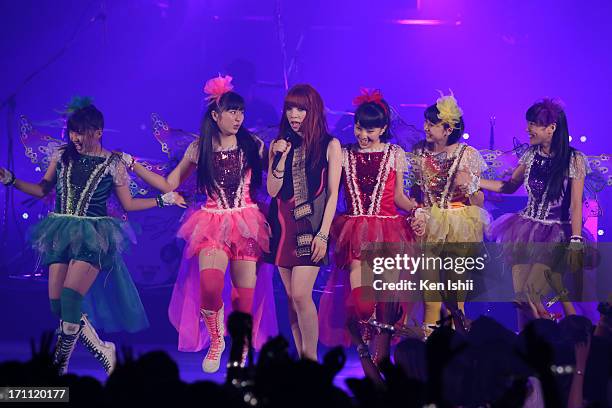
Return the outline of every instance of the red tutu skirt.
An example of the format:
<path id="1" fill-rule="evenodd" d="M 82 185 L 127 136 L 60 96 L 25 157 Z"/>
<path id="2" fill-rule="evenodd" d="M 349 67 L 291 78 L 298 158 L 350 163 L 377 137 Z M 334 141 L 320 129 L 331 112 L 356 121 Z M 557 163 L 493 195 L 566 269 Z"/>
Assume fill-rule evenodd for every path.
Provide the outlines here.
<path id="1" fill-rule="evenodd" d="M 403 216 L 353 216 L 343 215 L 336 218 L 332 224 L 331 233 L 334 247 L 333 252 L 335 268 L 344 269 L 349 267 L 352 260 L 361 260 L 361 249 L 371 243 L 407 243 L 416 241 L 414 235 L 407 219 Z"/>
<path id="2" fill-rule="evenodd" d="M 400 216 L 379 217 L 369 216 L 351 216 L 343 215 L 336 218 L 332 224 L 331 233 L 334 247 L 333 251 L 334 265 L 332 272 L 320 301 L 319 308 L 320 342 L 327 346 L 342 346 L 347 347 L 351 345 L 350 335 L 346 327 L 347 310 L 350 300 L 350 291 L 349 270 L 351 261 L 361 259 L 361 250 L 369 244 L 374 243 L 408 243 L 415 242 L 415 237 L 406 217 Z"/>

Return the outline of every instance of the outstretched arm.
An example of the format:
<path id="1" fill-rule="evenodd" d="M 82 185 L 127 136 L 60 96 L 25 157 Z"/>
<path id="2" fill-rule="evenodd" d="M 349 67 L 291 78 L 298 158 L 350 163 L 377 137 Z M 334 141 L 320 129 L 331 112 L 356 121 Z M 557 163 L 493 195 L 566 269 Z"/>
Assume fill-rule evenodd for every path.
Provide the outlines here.
<path id="1" fill-rule="evenodd" d="M 525 168 L 526 168 L 524 164 L 520 164 L 514 171 L 510 179 L 506 181 L 481 179 L 480 182 L 480 188 L 486 190 L 506 194 L 512 194 L 518 190 L 523 183 L 525 174 Z"/>
<path id="2" fill-rule="evenodd" d="M 141 164 L 134 160 L 132 156 L 122 152 L 122 160 L 131 170 L 148 184 L 153 187 L 165 193 L 166 193 L 176 190 L 184 180 L 188 178 L 194 170 L 196 166 L 186 154 L 179 163 L 166 178 L 149 170 Z"/>
<path id="3" fill-rule="evenodd" d="M 52 190 L 55 185 L 56 179 L 57 160 L 52 160 L 43 178 L 37 183 L 26 182 L 26 181 L 16 178 L 12 172 L 4 168 L 0 168 L 0 180 L 6 185 L 12 184 L 16 189 L 34 197 L 41 198 L 47 195 Z"/>
<path id="4" fill-rule="evenodd" d="M 149 198 L 139 199 L 133 198 L 127 184 L 115 185 L 115 191 L 122 206 L 127 212 L 144 210 L 156 207 L 161 203 L 164 206 L 177 205 L 182 208 L 186 207 L 185 201 L 181 195 L 175 192 L 171 192 L 161 195 L 157 198 Z"/>

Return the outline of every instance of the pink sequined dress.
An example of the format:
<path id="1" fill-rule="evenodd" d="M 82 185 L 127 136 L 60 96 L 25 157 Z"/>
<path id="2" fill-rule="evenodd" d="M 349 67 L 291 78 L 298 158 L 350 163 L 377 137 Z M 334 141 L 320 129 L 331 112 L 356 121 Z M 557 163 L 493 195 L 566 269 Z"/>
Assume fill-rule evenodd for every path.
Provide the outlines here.
<path id="1" fill-rule="evenodd" d="M 182 262 L 174 288 L 169 308 L 169 319 L 179 333 L 178 349 L 182 351 L 199 351 L 208 345 L 208 336 L 204 323 L 200 319 L 200 287 L 199 254 L 216 249 L 225 251 L 230 262 L 237 260 L 258 261 L 269 248 L 270 230 L 264 216 L 250 195 L 251 170 L 246 167 L 246 156 L 240 148 L 236 147 L 228 150 L 215 151 L 213 155 L 215 173 L 214 178 L 219 194 L 209 197 L 203 206 L 188 213 L 177 235 L 186 241 Z M 255 290 L 253 307 L 254 341 L 256 347 L 261 346 L 269 336 L 277 331 L 270 270 L 259 274 Z M 229 273 L 226 273 L 226 281 L 224 295 L 225 313 L 227 317 L 231 311 Z M 185 154 L 193 164 L 198 164 L 198 141 L 190 145 Z"/>
<path id="2" fill-rule="evenodd" d="M 397 177 L 402 177 L 406 167 L 405 151 L 398 145 L 386 143 L 382 148 L 375 150 L 361 150 L 356 144 L 343 148 L 342 174 L 347 212 L 335 218 L 331 228 L 334 268 L 332 275 L 328 281 L 326 290 L 321 299 L 319 317 L 321 330 L 320 339 L 323 344 L 331 346 L 336 345 L 349 345 L 350 341 L 345 326 L 346 316 L 345 312 L 347 299 L 350 291 L 349 276 L 350 262 L 361 258 L 361 251 L 370 243 L 407 243 L 414 242 L 415 238 L 406 216 L 399 214 L 394 200 Z"/>

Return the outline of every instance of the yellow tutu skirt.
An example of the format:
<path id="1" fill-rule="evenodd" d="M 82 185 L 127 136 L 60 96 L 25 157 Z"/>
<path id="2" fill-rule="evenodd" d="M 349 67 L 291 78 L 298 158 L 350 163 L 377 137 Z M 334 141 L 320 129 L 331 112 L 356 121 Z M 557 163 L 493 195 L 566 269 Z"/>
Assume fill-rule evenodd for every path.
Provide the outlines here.
<path id="1" fill-rule="evenodd" d="M 436 206 L 429 208 L 429 216 L 426 233 L 426 241 L 432 243 L 457 243 L 482 242 L 484 235 L 488 230 L 491 220 L 489 213 L 483 208 L 476 206 L 458 205 L 448 209 L 443 209 Z"/>

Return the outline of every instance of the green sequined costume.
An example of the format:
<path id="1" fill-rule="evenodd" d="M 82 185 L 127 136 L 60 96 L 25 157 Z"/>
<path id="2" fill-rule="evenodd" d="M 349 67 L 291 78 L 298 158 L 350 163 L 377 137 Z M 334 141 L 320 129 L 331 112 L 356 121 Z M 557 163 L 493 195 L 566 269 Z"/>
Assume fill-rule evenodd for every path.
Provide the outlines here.
<path id="1" fill-rule="evenodd" d="M 41 253 L 42 261 L 46 266 L 55 263 L 68 263 L 72 260 L 79 260 L 87 262 L 99 268 L 100 273 L 85 297 L 83 304 L 83 312 L 87 314 L 94 325 L 106 331 L 122 331 L 135 332 L 148 327 L 148 320 L 135 285 L 120 254 L 129 249 L 130 239 L 121 220 L 107 215 L 107 202 L 114 186 L 128 182 L 129 177 L 118 155 L 105 153 L 101 156 L 80 155 L 79 159 L 65 164 L 57 156 L 56 210 L 32 228 L 29 235 L 33 246 Z"/>

